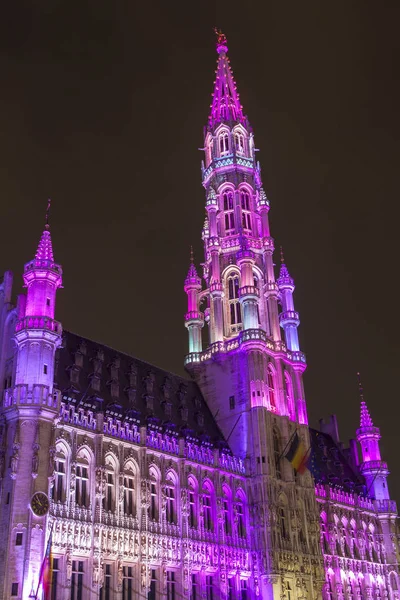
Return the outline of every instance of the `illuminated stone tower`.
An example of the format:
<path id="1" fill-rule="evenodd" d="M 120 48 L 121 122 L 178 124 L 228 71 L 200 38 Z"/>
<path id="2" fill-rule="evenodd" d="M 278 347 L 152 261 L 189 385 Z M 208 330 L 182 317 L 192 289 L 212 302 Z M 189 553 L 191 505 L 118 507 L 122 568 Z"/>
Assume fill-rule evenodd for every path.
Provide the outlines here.
<path id="1" fill-rule="evenodd" d="M 62 269 L 54 260 L 49 224 L 46 224 L 34 259 L 25 265 L 23 278 L 27 293 L 19 298 L 19 318 L 16 323 L 14 339 L 16 355 L 12 385 L 5 390 L 3 412 L 5 422 L 3 445 L 6 449 L 2 493 L 1 530 L 4 534 L 0 552 L 0 564 L 8 569 L 0 571 L 0 597 L 9 598 L 12 590 L 18 598 L 27 598 L 32 591 L 36 592 L 40 567 L 44 556 L 47 516 L 36 516 L 30 509 L 31 498 L 35 492 L 44 492 L 47 496 L 53 471 L 54 453 L 54 424 L 59 411 L 59 399 L 53 392 L 55 353 L 60 344 L 62 331 L 61 324 L 54 320 L 56 293 L 62 282 Z"/>
<path id="2" fill-rule="evenodd" d="M 301 552 L 300 539 L 306 542 L 304 521 L 307 517 L 311 527 L 319 527 L 312 480 L 309 474 L 295 477 L 289 462 L 282 458 L 284 450 L 296 430 L 306 449 L 310 446 L 302 376 L 306 366 L 304 354 L 300 351 L 297 330 L 300 321 L 293 302 L 294 283 L 283 260 L 278 279 L 275 278 L 273 258 L 274 241 L 270 234 L 268 213 L 270 206 L 262 184 L 260 166 L 257 161 L 253 132 L 243 110 L 229 61 L 227 41 L 223 34 L 218 34 L 217 46 L 218 60 L 210 113 L 204 137 L 205 161 L 202 166 L 202 177 L 206 195 L 206 218 L 202 234 L 205 256 L 203 265 L 205 286 L 202 290 L 195 266 L 191 265 L 184 287 L 188 297 L 188 311 L 184 320 L 189 332 L 189 351 L 184 364 L 198 383 L 217 422 L 235 455 L 245 460 L 250 475 L 249 496 L 254 504 L 253 542 L 254 546 L 253 580 L 254 592 L 260 587 L 263 597 L 277 597 L 296 587 L 289 575 L 277 576 L 286 570 L 280 563 L 279 552 L 284 550 Z M 303 583 L 297 594 L 316 592 L 321 575 L 316 572 Z M 293 518 L 291 532 L 296 531 L 296 540 L 289 541 L 284 518 Z M 203 321 L 208 324 L 208 339 L 203 348 L 201 342 Z M 307 550 L 315 555 L 315 565 L 320 565 L 319 547 Z"/>

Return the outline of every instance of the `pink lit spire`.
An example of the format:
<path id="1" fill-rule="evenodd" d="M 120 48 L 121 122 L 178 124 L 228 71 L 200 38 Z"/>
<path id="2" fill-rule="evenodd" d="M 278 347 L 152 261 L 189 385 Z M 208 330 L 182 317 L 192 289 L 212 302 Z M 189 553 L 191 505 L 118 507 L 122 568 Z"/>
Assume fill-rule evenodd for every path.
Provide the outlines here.
<path id="1" fill-rule="evenodd" d="M 46 261 L 50 263 L 54 263 L 54 257 L 53 253 L 52 242 L 50 233 L 49 218 L 49 213 L 51 200 L 49 198 L 46 213 L 46 221 L 45 228 L 40 239 L 35 258 L 36 261 Z"/>
<path id="2" fill-rule="evenodd" d="M 359 391 L 361 402 L 360 424 L 360 428 L 369 428 L 374 427 L 372 419 L 369 413 L 369 411 L 365 401 L 364 400 L 363 389 L 361 381 L 360 373 L 357 373 L 359 389 Z"/>
<path id="3" fill-rule="evenodd" d="M 216 75 L 212 97 L 211 112 L 209 118 L 209 126 L 213 127 L 224 121 L 238 121 L 244 124 L 245 118 L 234 78 L 227 55 L 228 49 L 226 37 L 223 33 L 215 29 L 217 37 L 217 45 L 216 45 L 218 56 Z"/>
<path id="4" fill-rule="evenodd" d="M 185 285 L 196 284 L 201 283 L 201 280 L 197 273 L 196 267 L 194 263 L 194 259 L 193 248 L 191 245 L 190 250 L 190 264 L 187 276 L 185 280 Z"/>
<path id="5" fill-rule="evenodd" d="M 293 279 L 292 278 L 289 273 L 288 269 L 285 263 L 284 255 L 282 245 L 280 248 L 280 261 L 281 263 L 279 277 L 277 281 L 279 286 L 280 282 L 282 285 L 286 283 L 288 285 L 293 285 L 294 283 Z"/>

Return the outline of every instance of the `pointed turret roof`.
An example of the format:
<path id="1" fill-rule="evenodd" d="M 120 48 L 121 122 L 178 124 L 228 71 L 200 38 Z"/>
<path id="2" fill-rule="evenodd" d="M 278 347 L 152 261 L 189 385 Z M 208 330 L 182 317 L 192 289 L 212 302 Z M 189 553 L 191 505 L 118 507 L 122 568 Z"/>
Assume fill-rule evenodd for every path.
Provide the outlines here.
<path id="1" fill-rule="evenodd" d="M 245 118 L 233 74 L 227 54 L 228 50 L 226 36 L 221 32 L 215 30 L 217 37 L 217 44 L 216 46 L 218 55 L 216 77 L 214 84 L 214 91 L 212 95 L 212 103 L 210 106 L 211 110 L 209 118 L 209 126 L 213 127 L 224 121 L 238 121 L 244 124 Z"/>
<path id="2" fill-rule="evenodd" d="M 359 390 L 361 404 L 360 413 L 360 428 L 369 428 L 374 427 L 373 422 L 371 417 L 366 403 L 364 399 L 363 389 L 361 381 L 360 373 L 357 373 Z"/>
<path id="3" fill-rule="evenodd" d="M 52 244 L 51 236 L 48 223 L 47 223 L 40 239 L 36 254 L 35 259 L 39 261 L 48 261 L 52 263 L 54 262 L 54 258 Z"/>
<path id="4" fill-rule="evenodd" d="M 194 261 L 193 248 L 191 245 L 190 252 L 190 264 L 187 276 L 185 280 L 185 286 L 192 285 L 197 285 L 195 286 L 201 285 L 201 280 L 199 276 L 198 275 Z"/>
<path id="5" fill-rule="evenodd" d="M 285 262 L 282 245 L 280 251 L 280 259 L 281 263 L 279 275 L 277 282 L 279 286 L 284 285 L 288 285 L 292 286 L 294 285 L 294 281 L 290 274 L 286 265 Z"/>

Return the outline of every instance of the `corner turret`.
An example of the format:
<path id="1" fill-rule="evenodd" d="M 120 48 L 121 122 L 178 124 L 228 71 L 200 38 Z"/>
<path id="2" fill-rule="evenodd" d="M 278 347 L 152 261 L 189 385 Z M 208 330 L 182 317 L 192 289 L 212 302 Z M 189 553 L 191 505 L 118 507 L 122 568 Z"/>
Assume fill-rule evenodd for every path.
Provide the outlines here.
<path id="1" fill-rule="evenodd" d="M 194 353 L 200 353 L 202 349 L 201 330 L 204 325 L 204 319 L 203 315 L 199 310 L 199 293 L 201 290 L 201 280 L 194 264 L 193 251 L 191 248 L 190 267 L 185 282 L 184 289 L 188 297 L 188 311 L 185 316 L 185 325 L 188 330 L 189 338 L 189 352 Z"/>
<path id="2" fill-rule="evenodd" d="M 367 489 L 370 495 L 377 500 L 387 500 L 390 498 L 387 483 L 387 477 L 389 473 L 387 463 L 381 460 L 379 441 L 381 437 L 379 428 L 375 427 L 364 399 L 364 395 L 359 372 L 358 375 L 358 381 L 361 405 L 360 410 L 360 426 L 357 430 L 356 435 L 361 448 L 361 452 L 362 460 L 359 468 L 366 480 Z"/>
<path id="3" fill-rule="evenodd" d="M 300 323 L 298 311 L 297 313 L 294 308 L 293 294 L 295 287 L 293 278 L 290 275 L 285 262 L 282 247 L 281 248 L 281 264 L 279 276 L 277 280 L 282 307 L 282 311 L 279 316 L 280 324 L 284 331 L 286 346 L 291 351 L 299 351 L 298 327 Z"/>

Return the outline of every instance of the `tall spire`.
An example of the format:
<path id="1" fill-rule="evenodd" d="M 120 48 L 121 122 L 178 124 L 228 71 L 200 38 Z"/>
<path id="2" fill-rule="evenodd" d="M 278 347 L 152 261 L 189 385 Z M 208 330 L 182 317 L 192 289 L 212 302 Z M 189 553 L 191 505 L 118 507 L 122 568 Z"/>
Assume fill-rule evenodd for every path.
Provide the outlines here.
<path id="1" fill-rule="evenodd" d="M 360 372 L 357 373 L 358 381 L 359 393 L 361 402 L 360 419 L 360 428 L 369 428 L 374 427 L 372 419 L 369 412 L 368 408 L 364 399 L 363 388 L 362 386 Z"/>
<path id="2" fill-rule="evenodd" d="M 36 261 L 46 261 L 50 263 L 54 263 L 54 257 L 53 253 L 52 242 L 50 232 L 49 219 L 49 215 L 51 200 L 49 199 L 46 211 L 45 224 L 45 228 L 42 234 L 37 250 L 35 257 Z"/>
<path id="3" fill-rule="evenodd" d="M 222 32 L 215 29 L 217 37 L 217 44 L 216 46 L 218 55 L 216 77 L 214 84 L 214 91 L 212 95 L 212 103 L 210 106 L 211 110 L 209 118 L 209 126 L 213 127 L 224 121 L 238 121 L 244 124 L 245 118 L 243 112 L 243 108 L 240 102 L 236 84 L 227 54 L 228 50 L 226 37 Z"/>

